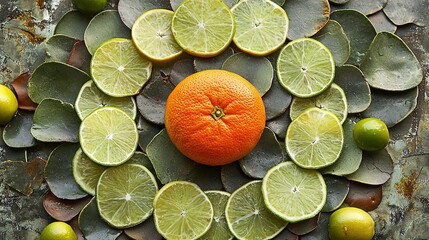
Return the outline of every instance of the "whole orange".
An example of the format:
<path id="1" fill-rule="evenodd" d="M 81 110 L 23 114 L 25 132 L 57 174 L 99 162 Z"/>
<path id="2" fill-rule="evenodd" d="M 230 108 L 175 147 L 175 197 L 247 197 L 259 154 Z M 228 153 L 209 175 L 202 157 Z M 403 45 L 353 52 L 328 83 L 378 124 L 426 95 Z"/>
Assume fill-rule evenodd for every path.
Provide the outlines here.
<path id="1" fill-rule="evenodd" d="M 177 85 L 167 99 L 165 114 L 165 126 L 170 139 L 180 152 L 196 162 L 208 165 L 223 165 L 236 161 L 248 154 L 257 145 L 265 126 L 265 109 L 261 96 L 251 83 L 239 75 L 225 70 L 206 70 L 190 75 Z"/>

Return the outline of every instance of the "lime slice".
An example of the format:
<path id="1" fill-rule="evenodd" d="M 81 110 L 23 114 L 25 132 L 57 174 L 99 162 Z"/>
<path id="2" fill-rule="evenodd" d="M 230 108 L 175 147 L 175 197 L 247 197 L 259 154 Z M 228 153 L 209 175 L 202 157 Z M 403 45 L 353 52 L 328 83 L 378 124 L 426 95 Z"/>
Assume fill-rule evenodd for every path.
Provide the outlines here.
<path id="1" fill-rule="evenodd" d="M 135 119 L 137 114 L 137 109 L 136 104 L 134 98 L 130 97 L 123 97 L 119 98 L 110 96 L 105 94 L 101 91 L 98 88 L 93 82 L 94 81 L 90 80 L 83 85 L 79 93 L 75 103 L 75 109 L 80 119 L 83 120 L 87 116 L 93 111 L 97 109 L 102 107 L 109 106 L 116 107 L 126 112 L 131 118 Z"/>
<path id="2" fill-rule="evenodd" d="M 80 187 L 86 192 L 94 196 L 96 188 L 99 178 L 106 168 L 107 167 L 97 164 L 84 154 L 81 148 L 79 148 L 76 153 L 72 161 L 73 169 L 73 175 L 75 180 Z"/>
<path id="3" fill-rule="evenodd" d="M 332 55 L 328 48 L 318 41 L 310 38 L 301 38 L 290 42 L 282 49 L 277 60 L 277 73 L 279 81 L 284 88 L 297 97 L 305 98 L 314 96 L 319 94 L 329 87 L 334 78 L 335 72 L 335 63 Z"/>
<path id="4" fill-rule="evenodd" d="M 205 193 L 209 199 L 213 206 L 214 214 L 213 220 L 210 228 L 208 232 L 204 236 L 199 239 L 201 240 L 220 240 L 233 239 L 234 236 L 229 229 L 225 217 L 225 210 L 227 202 L 230 196 L 230 193 L 222 191 L 213 190 L 211 191 L 206 191 Z"/>
<path id="5" fill-rule="evenodd" d="M 292 121 L 287 130 L 285 139 L 287 152 L 291 159 L 298 165 L 304 168 L 308 168 L 313 169 L 325 167 L 335 162 L 338 158 L 342 150 L 344 140 L 343 133 L 343 129 L 340 121 L 334 114 L 328 111 L 314 107 L 305 111 Z"/>
<path id="6" fill-rule="evenodd" d="M 80 142 L 83 152 L 91 159 L 98 164 L 106 166 L 115 166 L 123 163 L 132 157 L 137 147 L 138 141 L 138 133 L 136 125 L 133 119 L 126 113 L 118 108 L 110 107 L 104 107 L 94 111 L 83 120 L 80 126 L 79 133 Z"/>
<path id="7" fill-rule="evenodd" d="M 98 88 L 106 94 L 115 97 L 120 97 L 131 96 L 137 94 L 150 77 L 152 68 L 152 63 L 140 55 L 140 54 L 130 39 L 114 38 L 103 43 L 94 53 L 91 63 L 91 75 Z"/>
<path id="8" fill-rule="evenodd" d="M 134 164 L 124 164 L 120 166 L 108 168 L 101 176 L 98 182 L 96 194 L 97 205 L 101 217 L 110 225 L 117 228 L 126 228 L 134 226 L 142 222 L 152 215 L 153 210 L 152 203 L 158 188 L 155 178 L 149 170 L 142 165 Z"/>
<path id="9" fill-rule="evenodd" d="M 322 175 L 317 170 L 302 169 L 290 161 L 287 161 L 279 164 L 269 170 L 262 180 L 262 192 L 265 204 L 273 213 L 287 221 L 294 222 L 305 220 L 315 216 L 320 212 L 326 201 L 327 189 Z"/>
<path id="10" fill-rule="evenodd" d="M 134 23 L 132 29 L 132 39 L 139 51 L 151 60 L 159 62 L 163 62 L 172 60 L 181 54 L 183 50 L 177 43 L 171 31 L 171 23 L 174 12 L 166 9 L 155 9 L 144 12 Z"/>
<path id="11" fill-rule="evenodd" d="M 225 3 L 221 0 L 184 0 L 175 11 L 172 21 L 172 31 L 177 43 L 188 53 L 200 57 L 212 57 L 217 55 L 224 51 L 229 45 L 231 43 L 235 30 L 235 24 L 233 14 Z"/>
<path id="12" fill-rule="evenodd" d="M 252 239 L 257 240 L 270 239 L 282 231 L 288 223 L 272 213 L 266 208 L 261 191 L 262 181 L 260 180 L 255 180 L 244 185 L 232 193 L 227 203 L 225 213 L 228 225 L 235 237 L 239 239 Z"/>
<path id="13" fill-rule="evenodd" d="M 164 185 L 156 195 L 153 203 L 154 209 L 154 222 L 159 233 L 166 239 L 197 239 L 206 233 L 210 228 L 214 214 L 212 205 L 204 192 L 194 183 L 183 181 L 174 181 Z"/>
<path id="14" fill-rule="evenodd" d="M 343 89 L 333 82 L 330 87 L 319 95 L 309 98 L 302 98 L 294 97 L 291 104 L 290 109 L 290 116 L 292 120 L 299 116 L 302 112 L 311 107 L 318 107 L 318 108 L 330 111 L 337 116 L 341 123 L 343 123 L 347 117 L 348 110 L 347 105 L 347 99 L 343 90 Z"/>
<path id="15" fill-rule="evenodd" d="M 240 0 L 231 10 L 234 15 L 236 24 L 236 31 L 233 40 L 237 47 L 246 53 L 258 56 L 264 56 L 269 54 L 281 47 L 286 40 L 289 24 L 288 17 L 284 9 L 277 4 L 269 0 Z"/>

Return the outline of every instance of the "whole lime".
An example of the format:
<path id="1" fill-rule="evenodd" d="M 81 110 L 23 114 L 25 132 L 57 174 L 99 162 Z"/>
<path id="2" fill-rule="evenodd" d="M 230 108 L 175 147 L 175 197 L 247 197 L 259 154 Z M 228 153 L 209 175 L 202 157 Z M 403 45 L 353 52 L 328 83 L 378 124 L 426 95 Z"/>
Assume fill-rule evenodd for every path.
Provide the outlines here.
<path id="1" fill-rule="evenodd" d="M 0 125 L 4 125 L 10 121 L 12 119 L 16 112 L 18 108 L 18 102 L 16 97 L 13 92 L 9 88 L 5 86 L 0 84 Z"/>
<path id="2" fill-rule="evenodd" d="M 388 144 L 389 140 L 389 131 L 385 123 L 379 119 L 375 118 L 366 118 L 357 122 L 353 130 L 353 135 L 355 142 L 359 148 L 363 150 L 370 151 L 375 151 L 383 149 Z"/>
<path id="3" fill-rule="evenodd" d="M 107 0 L 73 0 L 73 4 L 77 9 L 79 11 L 85 14 L 92 15 L 96 14 L 102 11 L 103 11 L 107 4 Z"/>
<path id="4" fill-rule="evenodd" d="M 71 227 L 71 226 L 64 222 L 52 222 L 44 228 L 40 236 L 40 240 L 60 240 L 58 239 L 65 240 L 77 240 L 77 237 L 74 231 Z"/>
<path id="5" fill-rule="evenodd" d="M 366 212 L 361 209 L 353 207 L 345 207 L 337 210 L 330 216 L 328 228 L 329 238 L 333 240 L 371 240 L 374 235 L 374 222 L 371 216 Z"/>

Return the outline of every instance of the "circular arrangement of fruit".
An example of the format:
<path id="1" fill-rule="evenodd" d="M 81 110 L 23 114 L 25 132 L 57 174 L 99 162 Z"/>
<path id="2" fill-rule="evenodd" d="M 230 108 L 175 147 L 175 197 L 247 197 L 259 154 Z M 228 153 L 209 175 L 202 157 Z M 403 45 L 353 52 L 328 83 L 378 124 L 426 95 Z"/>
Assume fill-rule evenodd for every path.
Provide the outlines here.
<path id="1" fill-rule="evenodd" d="M 368 212 L 375 209 L 381 201 L 381 186 L 389 179 L 393 169 L 392 159 L 385 148 L 389 141 L 389 129 L 403 120 L 417 107 L 418 86 L 423 78 L 421 66 L 411 50 L 395 33 L 396 27 L 385 17 L 366 17 L 384 8 L 385 0 L 359 4 L 355 1 L 209 0 L 120 0 L 116 9 L 105 10 L 107 2 L 74 0 L 75 10 L 68 11 L 59 21 L 52 36 L 46 42 L 46 60 L 29 75 L 21 76 L 11 83 L 18 99 L 18 106 L 8 104 L 16 101 L 8 89 L 2 85 L 2 106 L 3 141 L 10 148 L 30 149 L 43 146 L 41 151 L 48 153 L 48 161 L 36 157 L 33 161 L 42 170 L 49 189 L 43 200 L 45 210 L 58 222 L 70 222 L 75 234 L 64 224 L 49 225 L 42 234 L 43 239 L 67 238 L 114 239 L 372 239 L 377 228 Z M 27 195 L 34 178 L 16 182 L 6 171 L 5 182 L 11 187 Z M 6 170 L 17 165 L 15 161 L 5 161 L 0 164 Z M 396 16 L 386 7 L 385 13 L 393 20 Z"/>

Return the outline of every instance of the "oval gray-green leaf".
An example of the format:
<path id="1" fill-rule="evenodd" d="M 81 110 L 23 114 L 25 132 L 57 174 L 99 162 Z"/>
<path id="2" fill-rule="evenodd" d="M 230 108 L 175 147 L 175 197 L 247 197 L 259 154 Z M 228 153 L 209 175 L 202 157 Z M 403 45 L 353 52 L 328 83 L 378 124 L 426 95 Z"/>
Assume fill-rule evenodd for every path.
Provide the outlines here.
<path id="1" fill-rule="evenodd" d="M 83 40 L 84 38 L 84 34 L 85 30 L 91 19 L 90 17 L 84 14 L 83 14 L 76 10 L 72 10 L 64 14 L 55 27 L 54 33 L 55 35 L 60 34 L 68 36 L 75 39 Z"/>
<path id="2" fill-rule="evenodd" d="M 279 6 L 283 6 L 285 4 L 286 0 L 272 0 L 272 2 L 273 2 L 279 5 Z M 234 0 L 229 0 L 232 1 Z"/>
<path id="3" fill-rule="evenodd" d="M 49 98 L 61 100 L 69 103 L 73 105 L 81 88 L 84 83 L 90 79 L 89 75 L 81 70 L 70 65 L 58 62 L 47 62 L 40 65 L 36 69 L 29 80 L 28 87 L 28 94 L 32 101 L 39 104 L 44 99 Z"/>
<path id="4" fill-rule="evenodd" d="M 327 195 L 326 202 L 322 209 L 323 212 L 331 212 L 337 209 L 342 205 L 346 198 L 348 194 L 349 190 L 349 182 L 346 178 L 332 175 L 323 175 L 323 177 L 325 181 L 327 189 Z"/>
<path id="5" fill-rule="evenodd" d="M 375 28 L 377 33 L 382 32 L 389 32 L 393 33 L 396 31 L 397 27 L 396 25 L 391 22 L 385 14 L 384 11 L 378 11 L 378 12 L 369 16 L 368 17 L 372 23 Z"/>
<path id="6" fill-rule="evenodd" d="M 346 63 L 349 58 L 350 54 L 350 42 L 346 34 L 340 24 L 336 21 L 330 20 L 319 32 L 315 34 L 313 38 L 323 43 L 331 52 L 335 60 L 336 66 L 340 66 Z"/>
<path id="7" fill-rule="evenodd" d="M 14 117 L 5 127 L 2 136 L 4 141 L 9 147 L 18 148 L 24 148 L 33 146 L 37 143 L 36 139 L 32 136 L 31 132 L 31 128 L 33 123 L 33 118 L 34 112 L 24 111 L 19 109 Z"/>
<path id="8" fill-rule="evenodd" d="M 88 51 L 85 44 L 83 40 L 79 40 L 81 41 L 78 41 L 74 44 L 66 63 L 70 65 L 80 69 L 85 72 L 88 73 L 90 72 L 90 64 L 92 56 Z"/>
<path id="9" fill-rule="evenodd" d="M 59 146 L 53 150 L 49 158 L 45 168 L 45 177 L 51 191 L 56 197 L 63 199 L 70 199 L 70 200 L 82 198 L 88 195 L 86 192 L 81 189 L 74 179 L 73 174 L 73 165 L 72 163 L 73 157 L 79 148 L 79 144 L 66 143 Z"/>
<path id="10" fill-rule="evenodd" d="M 288 127 L 291 122 L 289 109 L 287 109 L 287 111 L 282 114 L 278 117 L 274 119 L 267 121 L 267 127 L 271 129 L 279 138 L 284 139 L 286 135 L 286 132 Z"/>
<path id="11" fill-rule="evenodd" d="M 241 52 L 233 55 L 228 58 L 222 65 L 222 69 L 233 72 L 238 74 L 250 82 L 257 89 L 262 97 L 271 87 L 274 75 L 274 69 L 272 64 L 267 58 L 263 57 L 257 57 Z"/>
<path id="12" fill-rule="evenodd" d="M 409 23 L 413 23 L 420 26 L 429 26 L 428 2 L 423 0 L 424 1 L 407 1 L 405 4 L 403 0 L 389 0 L 383 10 L 391 21 L 396 25 L 404 25 Z"/>
<path id="13" fill-rule="evenodd" d="M 58 34 L 50 37 L 45 43 L 46 58 L 45 61 L 56 61 L 66 63 L 72 50 L 74 45 L 77 40 L 73 38 L 69 37 L 65 35 L 58 35 Z"/>
<path id="14" fill-rule="evenodd" d="M 420 84 L 423 79 L 423 74 L 421 66 L 416 57 L 406 44 L 397 36 L 394 34 L 386 32 L 382 32 L 377 34 L 377 35 L 371 44 L 365 57 L 362 61 L 360 67 L 366 78 L 370 86 L 376 88 L 391 91 L 401 91 L 413 88 Z"/>
<path id="15" fill-rule="evenodd" d="M 288 34 L 288 38 L 292 40 L 305 37 L 311 37 L 326 25 L 329 19 L 330 10 L 330 6 L 328 0 L 289 0 L 291 1 L 286 1 L 283 7 L 288 15 L 290 23 Z"/>
<path id="16" fill-rule="evenodd" d="M 418 87 L 414 88 L 406 91 L 396 92 L 386 91 L 374 89 L 371 90 L 372 94 L 371 93 L 372 99 L 370 106 L 362 114 L 363 117 L 373 117 L 378 118 L 385 122 L 388 127 L 392 127 L 399 123 L 411 114 L 417 106 L 418 91 Z"/>
<path id="17" fill-rule="evenodd" d="M 342 27 L 348 38 L 350 42 L 350 51 L 351 49 L 349 60 L 346 62 L 354 65 L 358 65 L 361 61 L 365 55 L 373 39 L 376 35 L 375 29 L 370 21 L 366 16 L 359 12 L 354 10 L 338 10 L 331 13 L 331 19 L 337 21 Z"/>
<path id="18" fill-rule="evenodd" d="M 120 0 L 118 3 L 118 11 L 121 18 L 124 23 L 127 27 L 131 29 L 135 21 L 140 15 L 149 10 L 154 9 L 169 9 L 171 4 L 166 0 Z"/>
<path id="19" fill-rule="evenodd" d="M 277 74 L 274 74 L 274 76 L 271 87 L 266 94 L 262 98 L 264 103 L 266 115 L 266 120 L 268 121 L 279 116 L 285 112 L 290 105 L 292 99 L 292 95 L 283 87 L 282 87 L 277 79 Z"/>
<path id="20" fill-rule="evenodd" d="M 355 10 L 360 12 L 365 15 L 369 15 L 374 13 L 380 10 L 384 7 L 388 0 L 372 0 L 368 1 L 358 0 L 350 0 L 340 5 L 335 5 L 331 8 L 334 10 L 342 9 L 346 9 Z"/>
<path id="21" fill-rule="evenodd" d="M 162 235 L 159 234 L 154 224 L 153 215 L 146 220 L 142 223 L 136 226 L 130 228 L 124 229 L 124 233 L 131 238 L 134 239 L 162 240 L 163 239 Z"/>
<path id="22" fill-rule="evenodd" d="M 85 31 L 84 37 L 85 43 L 87 47 L 89 52 L 93 55 L 96 49 L 104 42 L 112 38 L 131 38 L 131 31 L 122 21 L 117 10 L 106 10 L 101 12 L 92 18 Z"/>
<path id="23" fill-rule="evenodd" d="M 343 124 L 344 136 L 344 143 L 342 151 L 337 161 L 333 164 L 325 168 L 321 169 L 322 174 L 330 174 L 340 176 L 348 175 L 358 170 L 362 160 L 362 149 L 358 148 L 354 141 L 353 134 L 353 129 L 356 123 L 355 119 L 347 118 Z"/>
<path id="24" fill-rule="evenodd" d="M 221 69 L 223 64 L 228 58 L 234 54 L 234 50 L 230 47 L 225 50 L 225 51 L 218 55 L 214 57 L 208 58 L 202 58 L 196 57 L 194 60 L 194 67 L 196 71 L 201 71 L 211 69 Z"/>
<path id="25" fill-rule="evenodd" d="M 79 226 L 86 240 L 101 240 L 99 239 L 108 240 L 115 240 L 122 232 L 122 230 L 112 228 L 101 218 L 98 211 L 97 204 L 94 197 L 82 210 L 78 217 Z"/>
<path id="26" fill-rule="evenodd" d="M 195 73 L 194 64 L 194 63 L 193 59 L 184 59 L 177 61 L 174 63 L 170 73 L 170 80 L 175 86 L 184 79 L 188 76 L 194 73 Z"/>
<path id="27" fill-rule="evenodd" d="M 284 158 L 282 148 L 273 131 L 272 132 L 269 128 L 265 128 L 258 143 L 252 151 L 247 155 L 240 160 L 239 159 L 240 166 L 244 173 L 249 176 L 256 179 L 262 179 L 268 170 L 278 164 L 284 161 Z"/>
<path id="28" fill-rule="evenodd" d="M 59 100 L 51 99 L 45 99 L 37 106 L 33 119 L 33 124 L 31 128 L 31 133 L 35 139 L 45 142 L 78 142 L 79 140 L 78 134 L 81 121 L 77 115 L 72 104 L 66 103 Z"/>
<path id="29" fill-rule="evenodd" d="M 351 0 L 328 0 L 332 3 L 339 4 L 344 4 L 350 1 Z"/>
<path id="30" fill-rule="evenodd" d="M 374 152 L 364 152 L 363 158 L 360 166 L 358 170 L 351 174 L 345 177 L 350 180 L 367 184 L 372 185 L 379 185 L 383 184 L 390 179 L 391 175 L 393 171 L 393 162 L 391 157 L 386 149 Z"/>
<path id="31" fill-rule="evenodd" d="M 320 213 L 315 216 L 311 218 L 302 221 L 291 223 L 290 223 L 287 225 L 287 229 L 292 233 L 298 235 L 304 235 L 312 231 L 318 226 L 318 222 L 320 217 Z"/>
<path id="32" fill-rule="evenodd" d="M 329 239 L 328 226 L 329 220 L 331 213 L 329 213 L 321 212 L 320 215 L 318 225 L 313 231 L 305 235 L 300 236 L 299 240 L 314 240 L 325 239 Z"/>
<path id="33" fill-rule="evenodd" d="M 137 123 L 137 127 L 139 135 L 139 144 L 138 142 L 140 149 L 144 152 L 146 152 L 147 145 L 148 145 L 155 135 L 159 133 L 162 129 L 163 128 L 158 125 L 156 125 L 148 121 L 139 114 L 138 120 Z"/>
<path id="34" fill-rule="evenodd" d="M 238 162 L 234 162 L 229 164 L 222 166 L 221 173 L 221 178 L 222 184 L 225 190 L 230 193 L 234 192 L 236 190 L 245 184 L 255 179 L 251 178 L 244 173 L 241 168 L 239 163 Z"/>
<path id="35" fill-rule="evenodd" d="M 337 84 L 343 89 L 347 99 L 348 109 L 348 113 L 357 113 L 365 111 L 369 107 L 371 103 L 371 93 L 370 88 L 363 74 L 360 69 L 353 65 L 345 65 L 337 68 L 336 69 L 334 81 Z"/>

